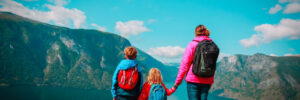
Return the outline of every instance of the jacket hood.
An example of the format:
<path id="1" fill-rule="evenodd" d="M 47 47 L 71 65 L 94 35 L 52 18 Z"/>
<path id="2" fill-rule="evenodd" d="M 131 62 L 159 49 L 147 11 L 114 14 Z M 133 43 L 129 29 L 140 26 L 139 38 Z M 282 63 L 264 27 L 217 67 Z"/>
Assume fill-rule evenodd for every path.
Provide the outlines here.
<path id="1" fill-rule="evenodd" d="M 124 59 L 126 60 L 122 60 L 119 64 L 118 67 L 123 70 L 131 68 L 137 66 L 137 61 L 135 60 L 130 60 Z"/>
<path id="2" fill-rule="evenodd" d="M 213 39 L 209 38 L 209 36 L 198 36 L 196 37 L 192 40 L 200 41 L 207 40 L 211 41 Z"/>

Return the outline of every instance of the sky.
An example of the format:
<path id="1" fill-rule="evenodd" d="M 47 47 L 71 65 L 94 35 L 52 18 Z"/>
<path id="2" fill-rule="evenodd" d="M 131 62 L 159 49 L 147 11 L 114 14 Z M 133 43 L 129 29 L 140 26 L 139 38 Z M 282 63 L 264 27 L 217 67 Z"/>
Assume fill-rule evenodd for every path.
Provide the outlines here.
<path id="1" fill-rule="evenodd" d="M 236 54 L 240 54 L 251 55 L 257 53 L 262 53 L 273 56 L 288 56 L 300 54 L 300 0 L 150 0 L 61 0 L 0 0 L 0 11 L 8 11 L 26 17 L 50 24 L 67 27 L 75 29 L 79 28 L 90 29 L 94 29 L 120 35 L 128 39 L 132 45 L 146 52 L 164 63 L 179 63 L 188 44 L 194 37 L 194 31 L 195 27 L 201 24 L 205 25 L 211 32 L 210 36 L 220 49 L 220 57 L 229 56 Z"/>

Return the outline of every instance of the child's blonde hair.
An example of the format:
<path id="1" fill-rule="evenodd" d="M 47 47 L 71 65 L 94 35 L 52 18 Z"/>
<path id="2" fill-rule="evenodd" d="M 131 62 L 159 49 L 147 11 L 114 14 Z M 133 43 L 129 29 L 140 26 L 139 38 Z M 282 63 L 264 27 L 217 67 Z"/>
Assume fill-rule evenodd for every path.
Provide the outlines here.
<path id="1" fill-rule="evenodd" d="M 135 47 L 131 46 L 130 47 L 126 47 L 124 50 L 126 56 L 130 59 L 135 59 L 137 55 L 137 49 Z"/>
<path id="2" fill-rule="evenodd" d="M 148 74 L 147 82 L 151 84 L 151 85 L 154 84 L 162 84 L 163 79 L 161 73 L 159 69 L 155 68 L 151 68 Z"/>

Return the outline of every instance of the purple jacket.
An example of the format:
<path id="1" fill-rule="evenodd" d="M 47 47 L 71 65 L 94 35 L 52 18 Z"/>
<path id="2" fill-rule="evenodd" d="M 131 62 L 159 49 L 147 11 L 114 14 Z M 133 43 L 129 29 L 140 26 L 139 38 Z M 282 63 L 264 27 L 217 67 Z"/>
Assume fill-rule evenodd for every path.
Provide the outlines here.
<path id="1" fill-rule="evenodd" d="M 175 83 L 176 85 L 180 85 L 185 75 L 186 75 L 185 81 L 186 80 L 188 82 L 194 83 L 209 84 L 213 84 L 214 80 L 214 76 L 206 78 L 202 78 L 195 75 L 194 74 L 192 71 L 192 67 L 193 65 L 192 63 L 195 49 L 198 44 L 198 42 L 196 42 L 196 41 L 211 40 L 209 41 L 213 40 L 211 39 L 207 36 L 198 36 L 193 39 L 193 40 L 197 40 L 195 41 L 191 41 L 186 48 L 184 55 L 181 62 L 177 77 Z"/>

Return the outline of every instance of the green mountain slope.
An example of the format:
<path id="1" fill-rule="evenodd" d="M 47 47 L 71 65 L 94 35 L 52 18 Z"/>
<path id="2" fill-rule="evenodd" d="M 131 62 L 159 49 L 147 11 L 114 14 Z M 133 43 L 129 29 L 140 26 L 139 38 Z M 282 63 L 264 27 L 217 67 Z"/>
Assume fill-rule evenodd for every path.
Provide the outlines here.
<path id="1" fill-rule="evenodd" d="M 1 12 L 0 15 L 0 85 L 3 86 L 26 85 L 60 87 L 67 87 L 85 89 L 109 90 L 111 87 L 111 78 L 117 64 L 124 58 L 123 49 L 127 46 L 131 45 L 128 40 L 115 34 L 93 30 L 79 29 L 71 29 L 42 23 L 7 12 Z M 142 68 L 145 76 L 151 67 L 157 67 L 164 71 L 166 68 L 163 64 L 142 51 L 138 49 L 138 61 Z"/>
<path id="2" fill-rule="evenodd" d="M 223 96 L 238 99 L 253 100 L 257 99 L 266 100 L 293 100 L 300 99 L 300 74 L 299 76 L 300 68 L 300 56 L 278 57 L 273 57 L 258 53 L 254 55 L 250 56 L 244 55 L 237 55 L 223 58 L 218 64 L 218 66 L 215 77 L 215 82 L 211 91 L 214 93 L 218 93 L 219 96 Z"/>

